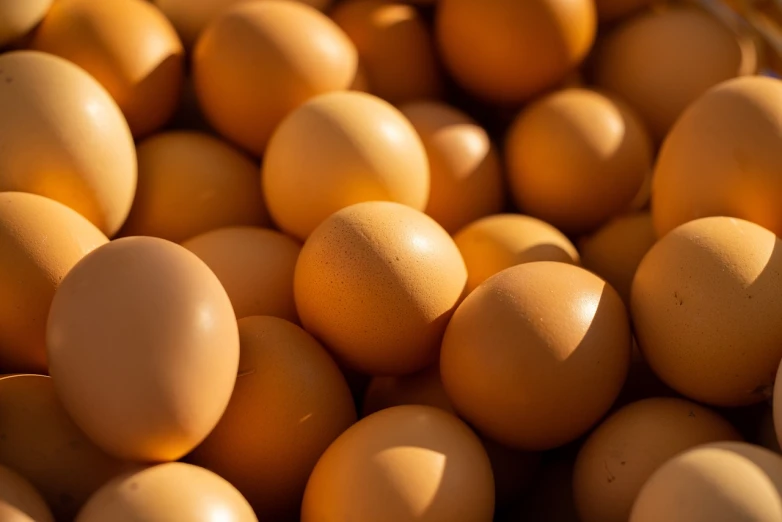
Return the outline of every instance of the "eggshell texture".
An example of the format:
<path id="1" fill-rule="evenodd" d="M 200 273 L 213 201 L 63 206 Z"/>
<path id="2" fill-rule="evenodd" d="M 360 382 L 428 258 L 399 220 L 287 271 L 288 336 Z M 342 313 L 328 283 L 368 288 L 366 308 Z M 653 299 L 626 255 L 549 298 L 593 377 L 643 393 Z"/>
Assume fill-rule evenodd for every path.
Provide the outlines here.
<path id="1" fill-rule="evenodd" d="M 632 511 L 630 522 L 737 522 L 775 522 L 782 519 L 782 457 L 760 447 L 744 443 L 733 442 L 711 444 L 692 449 L 670 460 L 655 472 L 642 489 Z"/>
<path id="2" fill-rule="evenodd" d="M 599 22 L 611 22 L 627 16 L 635 12 L 652 3 L 652 0 L 595 0 Z"/>
<path id="3" fill-rule="evenodd" d="M 590 90 L 571 88 L 547 96 L 527 107 L 518 117 L 509 131 L 506 143 L 506 159 L 512 195 L 522 211 L 547 222 L 568 233 L 578 234 L 592 231 L 627 208 L 640 189 L 647 173 L 652 167 L 652 146 L 645 129 L 633 111 L 621 102 Z"/>
<path id="4" fill-rule="evenodd" d="M 722 23 L 704 10 L 691 7 L 678 7 L 657 11 L 649 11 L 616 27 L 600 45 L 595 62 L 595 80 L 598 85 L 623 97 L 643 118 L 655 140 L 662 141 L 673 124 L 686 108 L 712 86 L 739 75 L 742 70 L 744 57 L 737 37 Z"/>
<path id="5" fill-rule="evenodd" d="M 582 522 L 626 522 L 639 491 L 656 469 L 681 452 L 702 444 L 741 439 L 740 435 L 731 424 L 716 413 L 695 403 L 678 398 L 651 398 L 628 405 L 615 413 L 600 425 L 589 437 L 579 453 L 574 470 L 574 491 L 576 503 Z"/>
<path id="6" fill-rule="evenodd" d="M 0 55 L 0 140 L 3 145 L 0 155 L 0 191 L 31 192 L 56 200 L 78 211 L 110 237 L 118 230 L 129 212 L 135 192 L 137 175 L 135 149 L 126 121 L 113 99 L 92 77 L 70 62 L 51 55 L 34 51 L 16 51 Z"/>
<path id="7" fill-rule="evenodd" d="M 282 319 L 256 316 L 239 320 L 241 356 L 237 383 L 228 408 L 215 429 L 190 457 L 191 462 L 205 467 L 217 473 L 239 489 L 252 505 L 261 520 L 297 521 L 306 483 L 319 458 L 332 442 L 356 421 L 355 406 L 348 386 L 337 366 L 322 346 L 301 328 Z"/>
<path id="8" fill-rule="evenodd" d="M 494 510 L 494 490 L 491 467 L 487 456 L 476 435 L 456 417 L 439 409 L 426 406 L 399 406 L 378 412 L 360 421 L 340 436 L 321 457 L 308 482 L 302 507 L 301 522 L 342 522 L 346 520 L 370 520 L 377 522 L 491 522 Z"/>
<path id="9" fill-rule="evenodd" d="M 255 315 L 268 315 L 298 323 L 298 316 L 293 294 L 293 282 L 295 267 L 301 247 L 296 241 L 276 231 L 250 227 L 228 227 L 203 234 L 181 244 L 198 256 L 217 276 L 230 298 L 236 315 L 239 319 Z"/>
<path id="10" fill-rule="evenodd" d="M 436 19 L 436 34 L 443 61 L 453 76 L 464 88 L 490 101 L 501 103 L 518 103 L 555 86 L 580 64 L 592 46 L 596 32 L 596 11 L 592 0 L 485 0 L 478 2 L 471 0 L 441 0 L 438 4 Z"/>
<path id="11" fill-rule="evenodd" d="M 506 445 L 520 449 L 543 450 L 560 446 L 581 436 L 605 414 L 620 391 L 628 370 L 631 345 L 631 336 L 625 307 L 615 290 L 598 277 L 578 267 L 559 262 L 535 262 L 508 268 L 484 282 L 463 301 L 451 319 L 443 341 L 440 362 L 443 384 L 457 411 L 483 434 Z"/>
<path id="12" fill-rule="evenodd" d="M 96 250 L 84 258 L 70 271 L 56 292 L 48 319 L 47 344 L 51 375 L 63 404 L 74 420 L 94 442 L 113 455 L 135 461 L 163 461 L 179 459 L 203 440 L 214 427 L 227 406 L 236 378 L 239 355 L 238 329 L 230 301 L 216 276 L 193 254 L 178 245 L 157 238 L 135 237 L 116 240 Z"/>
<path id="13" fill-rule="evenodd" d="M 0 466 L 0 518 L 5 522 L 55 522 L 46 502 L 30 483 L 17 473 L 6 467 Z"/>
<path id="14" fill-rule="evenodd" d="M 0 370 L 22 372 L 47 373 L 45 327 L 50 305 L 57 286 L 75 263 L 92 250 L 108 242 L 104 234 L 77 212 L 55 201 L 37 195 L 25 193 L 3 192 L 0 196 L 0 304 Z"/>
<path id="15" fill-rule="evenodd" d="M 299 256 L 294 279 L 294 294 L 300 317 L 305 328 L 322 341 L 348 366 L 365 373 L 375 375 L 401 375 L 415 372 L 435 362 L 445 327 L 462 294 L 467 276 L 463 260 L 451 237 L 428 216 L 400 204 L 387 202 L 368 202 L 350 206 L 330 216 L 308 239 Z"/>
<path id="16" fill-rule="evenodd" d="M 36 32 L 32 45 L 35 49 L 60 56 L 82 67 L 104 86 L 120 107 L 135 138 L 145 135 L 164 125 L 175 111 L 181 92 L 184 70 L 184 50 L 173 26 L 157 8 L 145 0 L 115 0 L 107 1 L 81 0 L 57 0 Z"/>
<path id="17" fill-rule="evenodd" d="M 524 263 L 539 261 L 555 261 L 579 265 L 581 259 L 576 249 L 567 237 L 551 225 L 532 217 L 514 214 L 501 214 L 487 217 L 470 224 L 453 237 L 464 259 L 468 271 L 467 290 L 471 292 L 486 279 L 507 268 Z"/>
<path id="18" fill-rule="evenodd" d="M 44 497 L 57 519 L 65 521 L 72 520 L 76 513 L 92 494 L 108 480 L 124 470 L 127 465 L 107 455 L 86 438 L 73 422 L 62 406 L 56 394 L 51 378 L 38 375 L 16 375 L 0 378 L 0 435 L 0 462 L 29 480 Z"/>
<path id="19" fill-rule="evenodd" d="M 78 516 L 75 522 L 137 522 L 142 520 L 146 522 L 166 522 L 175 520 L 183 522 L 213 522 L 220 520 L 235 522 L 257 522 L 257 518 L 248 503 L 230 483 L 212 472 L 196 466 L 178 462 L 173 462 L 132 471 L 115 478 L 100 489 L 90 500 Z"/>
<path id="20" fill-rule="evenodd" d="M 26 0 L 22 1 L 10 0 L 5 0 L 0 5 L 0 48 L 21 38 L 30 32 L 44 17 L 51 7 L 53 0 Z"/>
<path id="21" fill-rule="evenodd" d="M 405 104 L 399 108 L 410 121 L 423 141 L 429 162 L 430 178 L 430 196 L 425 211 L 452 234 L 471 222 L 482 217 L 500 212 L 504 204 L 502 169 L 498 153 L 487 132 L 465 113 L 444 103 L 422 101 Z"/>
<path id="22" fill-rule="evenodd" d="M 311 7 L 288 1 L 267 0 L 262 2 L 242 2 L 222 13 L 204 30 L 194 50 L 193 67 L 196 90 L 205 114 L 214 127 L 225 136 L 259 156 L 263 153 L 273 131 L 288 113 L 315 95 L 349 88 L 355 78 L 358 60 L 355 46 L 338 26 L 326 16 Z"/>
<path id="23" fill-rule="evenodd" d="M 618 292 L 624 301 L 629 305 L 632 282 L 636 271 L 645 255 L 657 241 L 652 222 L 651 216 L 648 212 L 623 215 L 612 220 L 593 234 L 582 239 L 579 245 L 583 266 L 609 282 Z"/>
<path id="24" fill-rule="evenodd" d="M 143 141 L 137 146 L 138 164 L 138 187 L 136 197 L 121 234 L 154 236 L 176 242 L 180 242 L 221 227 L 246 225 L 251 226 L 262 226 L 270 224 L 258 178 L 258 167 L 251 159 L 225 142 L 204 133 L 184 131 L 162 132 Z"/>
<path id="25" fill-rule="evenodd" d="M 417 210 L 424 210 L 428 201 L 430 180 L 427 156 L 424 146 L 412 125 L 395 107 L 372 95 L 356 92 L 338 92 L 320 96 L 309 101 L 286 118 L 274 134 L 264 159 L 262 181 L 267 204 L 272 217 L 282 230 L 303 240 L 324 220 L 333 213 L 352 204 L 367 201 L 392 201 L 407 205 Z"/>
<path id="26" fill-rule="evenodd" d="M 778 319 L 782 311 L 782 244 L 774 234 L 759 226 L 742 220 L 724 217 L 712 217 L 693 221 L 679 227 L 658 241 L 644 258 L 636 273 L 632 289 L 631 306 L 637 341 L 647 362 L 664 382 L 685 396 L 704 403 L 723 406 L 740 406 L 759 402 L 768 397 L 782 356 L 782 325 Z"/>
<path id="27" fill-rule="evenodd" d="M 705 216 L 734 216 L 759 224 L 782 236 L 782 207 L 778 204 L 782 196 L 782 81 L 764 77 L 747 77 L 726 82 L 711 90 L 692 105 L 673 128 L 660 153 L 653 181 L 654 198 L 652 212 L 656 232 L 660 236 L 688 221 Z"/>

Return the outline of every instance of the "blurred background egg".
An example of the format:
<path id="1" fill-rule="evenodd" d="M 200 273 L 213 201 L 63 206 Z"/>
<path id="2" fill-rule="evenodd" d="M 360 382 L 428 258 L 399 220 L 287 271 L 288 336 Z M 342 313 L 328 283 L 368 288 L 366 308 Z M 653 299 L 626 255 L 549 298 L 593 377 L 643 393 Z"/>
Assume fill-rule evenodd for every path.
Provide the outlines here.
<path id="1" fill-rule="evenodd" d="M 31 32 L 40 22 L 49 10 L 54 0 L 5 0 L 0 5 L 0 48 L 15 42 Z"/>
<path id="2" fill-rule="evenodd" d="M 5 522 L 54 522 L 54 519 L 45 501 L 28 481 L 17 473 L 6 467 L 0 465 L 0 518 Z"/>

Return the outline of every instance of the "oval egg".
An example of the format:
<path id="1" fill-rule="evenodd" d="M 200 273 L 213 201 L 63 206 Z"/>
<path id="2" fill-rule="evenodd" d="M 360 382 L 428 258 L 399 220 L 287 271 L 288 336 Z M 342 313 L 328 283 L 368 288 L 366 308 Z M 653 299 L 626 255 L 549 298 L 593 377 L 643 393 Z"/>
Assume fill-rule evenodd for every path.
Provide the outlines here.
<path id="1" fill-rule="evenodd" d="M 4 466 L 0 466 L 0 518 L 5 522 L 54 522 L 54 519 L 45 501 L 30 483 L 19 474 Z"/>
<path id="2" fill-rule="evenodd" d="M 4 2 L 0 7 L 0 48 L 13 43 L 28 34 L 39 24 L 51 7 L 53 0 L 29 0 L 21 2 L 15 1 Z"/>

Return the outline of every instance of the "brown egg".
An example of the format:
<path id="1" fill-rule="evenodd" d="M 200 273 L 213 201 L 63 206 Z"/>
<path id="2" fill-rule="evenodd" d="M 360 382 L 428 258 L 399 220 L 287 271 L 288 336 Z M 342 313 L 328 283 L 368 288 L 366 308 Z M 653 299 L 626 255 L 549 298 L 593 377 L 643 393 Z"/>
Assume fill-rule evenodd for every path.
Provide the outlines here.
<path id="1" fill-rule="evenodd" d="M 555 261 L 579 265 L 581 259 L 576 249 L 567 237 L 551 225 L 532 217 L 515 214 L 500 214 L 483 218 L 467 226 L 453 237 L 464 259 L 468 272 L 467 291 L 471 292 L 484 281 L 493 275 L 507 268 L 525 263 L 539 261 Z"/>
<path id="2" fill-rule="evenodd" d="M 357 53 L 354 45 L 340 28 L 326 16 L 311 7 L 288 1 L 268 0 L 261 2 L 241 2 L 225 11 L 207 26 L 194 49 L 193 66 L 196 89 L 203 110 L 212 125 L 222 134 L 258 156 L 262 155 L 273 131 L 288 113 L 318 94 L 346 89 L 353 83 L 357 69 Z"/>
<path id="3" fill-rule="evenodd" d="M 378 375 L 401 375 L 416 372 L 435 362 L 446 325 L 462 294 L 467 277 L 466 268 L 457 248 L 448 234 L 428 216 L 398 203 L 368 202 L 350 206 L 332 215 L 315 230 L 303 247 L 297 265 L 294 280 L 294 294 L 300 317 L 305 328 L 323 342 L 348 366 L 367 374 Z"/>
<path id="4" fill-rule="evenodd" d="M 0 154 L 0 191 L 31 192 L 56 200 L 78 211 L 110 237 L 118 230 L 130 210 L 136 186 L 136 156 L 131 134 L 119 108 L 106 91 L 89 75 L 69 62 L 48 54 L 32 51 L 16 51 L 0 55 L 0 134 L 5 153 Z"/>
<path id="5" fill-rule="evenodd" d="M 236 320 L 230 301 L 216 276 L 191 252 L 173 243 L 158 238 L 134 237 L 116 240 L 96 250 L 81 260 L 68 274 L 56 292 L 48 318 L 47 343 L 50 371 L 63 405 L 77 424 L 97 444 L 109 453 L 130 460 L 154 462 L 179 459 L 203 440 L 214 427 L 227 406 L 236 378 L 239 355 L 239 341 Z"/>
<path id="6" fill-rule="evenodd" d="M 178 462 L 173 462 L 131 471 L 115 478 L 95 493 L 79 514 L 75 522 L 134 522 L 142 520 L 146 522 L 183 521 L 205 521 L 258 522 L 257 518 L 247 501 L 229 482 L 217 475 L 200 467 Z"/>
<path id="7" fill-rule="evenodd" d="M 39 24 L 51 7 L 53 0 L 30 0 L 18 1 L 12 0 L 10 1 L 4 1 L 0 7 L 0 47 L 13 43 L 28 34 Z"/>
<path id="8" fill-rule="evenodd" d="M 437 97 L 441 90 L 441 81 L 433 42 L 426 23 L 415 7 L 386 0 L 347 0 L 336 6 L 331 15 L 333 20 L 343 29 L 355 45 L 360 59 L 365 68 L 368 82 L 374 94 L 393 103 L 397 103 L 423 98 Z"/>
<path id="9" fill-rule="evenodd" d="M 597 9 L 598 18 L 600 22 L 612 22 L 627 16 L 651 4 L 654 0 L 595 0 L 595 4 Z"/>
<path id="10" fill-rule="evenodd" d="M 716 413 L 695 403 L 675 398 L 651 398 L 628 405 L 615 413 L 600 425 L 589 437 L 579 453 L 574 470 L 574 493 L 576 503 L 582 522 L 627 522 L 634 502 L 643 485 L 657 468 L 681 452 L 706 443 L 742 439 L 732 425 Z"/>
<path id="11" fill-rule="evenodd" d="M 677 119 L 687 107 L 709 88 L 725 80 L 738 76 L 742 70 L 744 57 L 737 37 L 720 21 L 702 10 L 690 6 L 647 12 L 620 25 L 607 36 L 600 46 L 595 61 L 597 85 L 614 92 L 624 98 L 643 118 L 655 140 L 661 142 Z"/>
<path id="12" fill-rule="evenodd" d="M 56 288 L 75 263 L 92 250 L 108 242 L 106 236 L 86 219 L 73 210 L 55 201 L 33 194 L 3 191 L 0 195 L 0 296 L 0 371 L 47 373 L 45 334 L 46 319 Z"/>
<path id="13" fill-rule="evenodd" d="M 590 0 L 528 0 L 521 2 L 517 0 L 442 0 L 438 2 L 436 18 L 436 34 L 442 58 L 446 67 L 461 86 L 484 99 L 497 103 L 512 104 L 526 100 L 558 84 L 581 63 L 593 44 L 596 32 L 596 16 L 594 2 Z"/>
<path id="14" fill-rule="evenodd" d="M 263 189 L 271 216 L 282 230 L 303 240 L 324 220 L 335 212 L 352 204 L 367 201 L 392 201 L 407 205 L 417 210 L 425 210 L 429 195 L 429 168 L 424 145 L 410 122 L 394 107 L 377 97 L 359 92 L 339 92 L 326 94 L 312 99 L 287 117 L 274 133 L 264 159 L 262 179 Z"/>
<path id="15" fill-rule="evenodd" d="M 526 108 L 518 117 L 509 131 L 506 143 L 506 159 L 512 195 L 522 211 L 547 222 L 568 233 L 578 234 L 592 231 L 627 208 L 639 191 L 653 162 L 651 143 L 643 126 L 633 111 L 621 102 L 590 90 L 572 88 L 544 97 Z"/>
<path id="16" fill-rule="evenodd" d="M 32 45 L 35 49 L 60 56 L 82 67 L 104 86 L 120 107 L 134 136 L 138 138 L 157 129 L 166 123 L 175 111 L 180 96 L 184 71 L 184 51 L 175 29 L 157 8 L 145 0 L 118 0 L 104 1 L 84 0 L 56 0 L 36 33 Z"/>
<path id="17" fill-rule="evenodd" d="M 282 319 L 256 316 L 240 320 L 241 358 L 236 386 L 227 410 L 214 430 L 190 457 L 190 461 L 213 471 L 233 484 L 248 500 L 261 520 L 297 521 L 307 480 L 321 455 L 336 438 L 357 420 L 352 396 L 345 380 L 337 366 L 322 346 L 301 328 Z"/>
<path id="18" fill-rule="evenodd" d="M 232 302 L 235 313 L 238 319 L 256 315 L 268 315 L 298 323 L 298 316 L 293 294 L 293 282 L 295 267 L 301 247 L 296 241 L 276 231 L 249 227 L 229 227 L 207 232 L 181 244 L 194 253 L 216 274 Z"/>
<path id="19" fill-rule="evenodd" d="M 692 449 L 670 460 L 656 471 L 643 487 L 634 505 L 629 522 L 716 522 L 773 521 L 782 520 L 782 457 L 763 448 L 745 443 L 733 442 L 711 444 Z"/>
<path id="20" fill-rule="evenodd" d="M 257 164 L 243 153 L 226 143 L 205 133 L 186 131 L 171 131 L 153 135 L 137 145 L 138 165 L 138 186 L 135 200 L 121 234 L 125 236 L 136 235 L 155 236 L 175 242 L 180 242 L 209 231 L 228 226 L 264 226 L 270 224 L 259 182 Z"/>
<path id="21" fill-rule="evenodd" d="M 651 216 L 648 212 L 623 215 L 613 219 L 593 234 L 582 239 L 579 243 L 582 263 L 584 267 L 592 271 L 610 283 L 618 292 L 626 304 L 630 304 L 630 295 L 633 278 L 638 267 L 645 255 L 657 240 L 653 227 Z"/>
<path id="22" fill-rule="evenodd" d="M 49 377 L 34 375 L 14 375 L 0 379 L 0 462 L 25 477 L 45 498 L 58 520 L 71 521 L 87 499 L 108 480 L 125 469 L 127 465 L 107 455 L 97 447 L 78 429 L 65 411 L 56 395 L 52 381 Z"/>
<path id="23" fill-rule="evenodd" d="M 17 473 L 6 467 L 0 465 L 0 519 L 4 522 L 54 522 L 54 519 L 45 501 L 42 497 L 28 481 Z"/>
<path id="24" fill-rule="evenodd" d="M 342 522 L 346 520 L 368 520 L 381 522 L 491 522 L 494 510 L 494 489 L 490 462 L 477 436 L 458 418 L 437 408 L 425 406 L 399 406 L 380 411 L 360 421 L 340 436 L 321 457 L 308 482 L 302 507 L 301 522 Z"/>
<path id="25" fill-rule="evenodd" d="M 748 77 L 728 81 L 711 90 L 692 105 L 673 128 L 660 153 L 654 176 L 652 214 L 658 237 L 689 220 L 707 216 L 733 216 L 760 224 L 778 235 L 782 235 L 782 164 L 782 81 L 764 77 Z"/>
<path id="26" fill-rule="evenodd" d="M 631 305 L 637 341 L 647 362 L 663 381 L 677 391 L 697 401 L 720 406 L 740 406 L 759 402 L 768 397 L 782 356 L 782 324 L 777 320 L 782 310 L 782 242 L 772 233 L 755 224 L 727 217 L 712 217 L 693 221 L 679 227 L 658 241 L 644 258 L 637 271 L 632 288 Z"/>
<path id="27" fill-rule="evenodd" d="M 525 450 L 542 450 L 558 447 L 581 436 L 605 414 L 621 390 L 629 365 L 631 345 L 631 335 L 625 308 L 616 291 L 598 277 L 579 267 L 560 262 L 534 262 L 508 268 L 484 282 L 465 299 L 454 314 L 445 333 L 440 361 L 443 384 L 457 411 L 483 434 L 505 445 Z"/>
<path id="28" fill-rule="evenodd" d="M 432 217 L 451 234 L 475 220 L 488 215 L 499 213 L 504 205 L 504 194 L 502 169 L 498 153 L 485 129 L 462 111 L 439 102 L 411 102 L 399 108 L 410 121 L 423 141 L 429 162 L 430 178 L 430 197 L 424 212 Z"/>

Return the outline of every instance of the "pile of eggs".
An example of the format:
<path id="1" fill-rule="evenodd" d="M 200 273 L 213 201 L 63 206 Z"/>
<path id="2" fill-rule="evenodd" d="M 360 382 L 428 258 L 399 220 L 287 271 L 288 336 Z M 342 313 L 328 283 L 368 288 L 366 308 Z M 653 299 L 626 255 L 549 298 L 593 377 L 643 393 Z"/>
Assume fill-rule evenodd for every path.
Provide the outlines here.
<path id="1" fill-rule="evenodd" d="M 0 522 L 750 522 L 782 522 L 782 386 L 774 387 L 782 353 L 782 82 L 782 59 L 738 14 L 761 13 L 769 28 L 782 23 L 782 14 L 760 1 L 545 0 L 0 0 Z"/>

